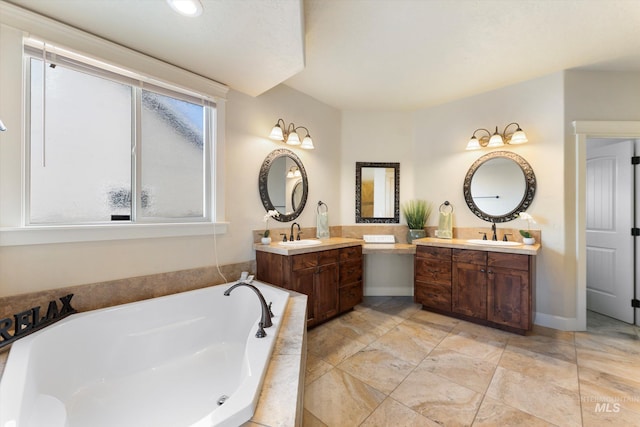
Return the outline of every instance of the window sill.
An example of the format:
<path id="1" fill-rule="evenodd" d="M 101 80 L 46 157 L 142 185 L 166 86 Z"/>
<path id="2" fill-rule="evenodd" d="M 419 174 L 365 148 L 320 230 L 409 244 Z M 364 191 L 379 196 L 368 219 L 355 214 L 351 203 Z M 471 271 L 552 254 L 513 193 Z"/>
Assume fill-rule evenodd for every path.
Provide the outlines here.
<path id="1" fill-rule="evenodd" d="M 224 222 L 214 223 L 129 224 L 82 225 L 78 226 L 35 226 L 22 228 L 14 227 L 0 228 L 0 246 L 15 246 L 62 243 L 106 241 L 117 240 L 156 238 L 194 236 L 201 236 L 227 233 L 228 223 Z"/>

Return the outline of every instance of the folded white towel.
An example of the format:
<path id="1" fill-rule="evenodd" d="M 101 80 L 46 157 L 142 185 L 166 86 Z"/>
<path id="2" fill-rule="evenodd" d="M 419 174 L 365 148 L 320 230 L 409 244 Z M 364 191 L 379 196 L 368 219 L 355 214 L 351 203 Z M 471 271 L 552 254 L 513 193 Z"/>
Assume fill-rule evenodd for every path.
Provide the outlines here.
<path id="1" fill-rule="evenodd" d="M 436 232 L 436 237 L 441 238 L 452 239 L 452 212 L 439 212 L 439 222 L 438 229 Z"/>
<path id="2" fill-rule="evenodd" d="M 328 217 L 328 212 L 317 213 L 317 238 L 321 239 L 325 239 L 330 237 Z"/>

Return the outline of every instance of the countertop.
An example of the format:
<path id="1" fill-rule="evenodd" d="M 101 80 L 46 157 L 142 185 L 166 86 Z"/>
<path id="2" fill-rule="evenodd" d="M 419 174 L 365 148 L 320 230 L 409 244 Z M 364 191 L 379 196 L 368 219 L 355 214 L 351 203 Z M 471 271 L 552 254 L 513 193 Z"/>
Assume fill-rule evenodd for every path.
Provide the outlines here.
<path id="1" fill-rule="evenodd" d="M 272 242 L 268 245 L 258 243 L 254 244 L 255 251 L 259 251 L 273 253 L 286 256 L 309 253 L 326 250 L 344 248 L 354 246 L 359 246 L 363 244 L 363 240 L 350 238 L 334 237 L 327 239 L 321 239 L 319 245 L 314 245 L 295 247 L 287 247 L 280 245 L 280 241 Z"/>
<path id="2" fill-rule="evenodd" d="M 517 246 L 493 246 L 489 244 L 485 245 L 468 243 L 468 239 L 442 239 L 429 237 L 413 240 L 416 245 L 443 247 L 464 249 L 479 250 L 492 252 L 510 253 L 532 255 L 537 255 L 541 247 L 539 243 L 532 245 L 527 245 L 521 244 Z"/>

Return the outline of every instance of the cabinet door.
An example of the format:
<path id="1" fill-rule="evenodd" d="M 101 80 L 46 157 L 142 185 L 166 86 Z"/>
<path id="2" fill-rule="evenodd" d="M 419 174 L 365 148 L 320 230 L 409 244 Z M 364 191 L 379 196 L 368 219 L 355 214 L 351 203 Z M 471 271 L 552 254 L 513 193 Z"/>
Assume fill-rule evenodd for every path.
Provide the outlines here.
<path id="1" fill-rule="evenodd" d="M 453 265 L 452 296 L 452 311 L 454 312 L 481 319 L 487 319 L 487 280 L 486 267 L 482 265 L 468 263 L 456 262 Z"/>
<path id="2" fill-rule="evenodd" d="M 339 306 L 338 271 L 338 264 L 328 264 L 317 268 L 315 275 L 314 285 L 315 313 L 315 321 L 320 322 L 338 314 Z"/>
<path id="3" fill-rule="evenodd" d="M 311 268 L 303 269 L 296 271 L 291 274 L 291 288 L 297 292 L 302 293 L 308 296 L 307 303 L 307 325 L 309 326 L 315 324 L 316 320 L 316 316 L 314 290 L 314 282 L 317 267 L 313 267 Z"/>
<path id="4" fill-rule="evenodd" d="M 487 310 L 487 317 L 490 321 L 526 330 L 530 329 L 531 307 L 530 287 L 528 271 L 509 269 L 511 268 L 489 267 L 488 272 L 488 298 L 489 304 Z"/>

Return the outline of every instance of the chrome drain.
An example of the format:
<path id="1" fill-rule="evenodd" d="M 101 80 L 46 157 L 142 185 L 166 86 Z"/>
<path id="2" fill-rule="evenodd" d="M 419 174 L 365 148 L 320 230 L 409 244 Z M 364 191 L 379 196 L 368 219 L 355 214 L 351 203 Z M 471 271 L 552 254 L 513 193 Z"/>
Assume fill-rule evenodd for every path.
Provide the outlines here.
<path id="1" fill-rule="evenodd" d="M 230 396 L 224 395 L 222 395 L 217 401 L 218 406 L 220 406 L 224 404 L 229 397 Z"/>

